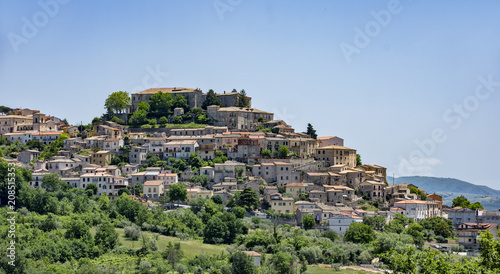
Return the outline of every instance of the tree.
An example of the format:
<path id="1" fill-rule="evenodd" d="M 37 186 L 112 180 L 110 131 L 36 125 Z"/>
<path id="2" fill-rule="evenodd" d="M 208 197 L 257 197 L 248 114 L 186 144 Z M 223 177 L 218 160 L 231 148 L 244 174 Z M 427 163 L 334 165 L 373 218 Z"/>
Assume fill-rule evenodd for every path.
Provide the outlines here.
<path id="1" fill-rule="evenodd" d="M 206 243 L 213 244 L 218 244 L 223 243 L 225 238 L 227 238 L 229 233 L 229 229 L 226 223 L 223 222 L 219 217 L 215 216 L 213 216 L 208 222 L 203 231 L 204 242 Z"/>
<path id="2" fill-rule="evenodd" d="M 186 111 L 189 109 L 189 105 L 187 100 L 184 96 L 180 95 L 176 95 L 173 99 L 172 106 L 173 104 L 173 108 L 183 108 L 185 112 Z"/>
<path id="3" fill-rule="evenodd" d="M 386 217 L 379 215 L 375 216 L 364 216 L 363 219 L 363 223 L 372 227 L 373 230 L 382 231 L 384 228 L 386 221 Z"/>
<path id="4" fill-rule="evenodd" d="M 71 219 L 71 220 L 68 225 L 67 229 L 65 233 L 65 237 L 68 238 L 72 239 L 91 238 L 92 236 L 89 230 L 89 227 L 82 220 L 76 219 Z"/>
<path id="5" fill-rule="evenodd" d="M 121 113 L 126 107 L 130 102 L 130 97 L 127 92 L 121 91 L 117 91 L 119 92 L 114 92 L 110 95 L 108 97 L 105 102 L 105 107 L 109 113 Z"/>
<path id="6" fill-rule="evenodd" d="M 242 107 L 244 108 L 249 107 L 249 96 L 248 98 L 244 89 L 242 89 L 238 95 L 235 106 L 236 105 L 238 107 Z"/>
<path id="7" fill-rule="evenodd" d="M 159 121 L 160 124 L 164 125 L 168 123 L 168 119 L 164 116 L 162 116 Z"/>
<path id="8" fill-rule="evenodd" d="M 361 243 L 363 244 L 368 243 L 374 240 L 374 235 L 375 235 L 372 228 L 368 225 L 361 223 L 351 223 L 344 236 L 344 239 L 351 242 L 356 243 Z"/>
<path id="9" fill-rule="evenodd" d="M 246 211 L 243 207 L 236 206 L 238 207 L 234 207 L 233 206 L 232 211 L 236 217 L 242 219 L 240 218 L 244 218 Z"/>
<path id="10" fill-rule="evenodd" d="M 420 198 L 420 199 L 425 201 L 426 199 L 427 201 L 427 197 L 425 193 L 421 190 L 415 187 L 411 187 L 410 185 L 409 190 L 410 188 L 410 193 L 413 193 L 421 197 Z"/>
<path id="11" fill-rule="evenodd" d="M 209 182 L 209 178 L 205 175 L 203 174 L 199 175 L 193 175 L 190 180 L 190 182 L 197 184 L 199 184 L 204 187 L 206 187 Z"/>
<path id="12" fill-rule="evenodd" d="M 411 235 L 413 239 L 416 246 L 420 248 L 423 246 L 424 242 L 424 234 L 422 233 L 423 227 L 420 225 L 415 223 L 411 223 L 407 229 L 406 227 L 405 234 Z"/>
<path id="13" fill-rule="evenodd" d="M 233 198 L 234 200 L 235 198 L 235 204 L 244 208 L 245 208 L 246 211 L 250 211 L 259 207 L 260 202 L 258 194 L 251 188 L 250 187 L 246 187 L 240 192 L 236 192 L 240 194 L 235 194 Z"/>
<path id="14" fill-rule="evenodd" d="M 223 200 L 221 196 L 219 195 L 214 195 L 210 198 L 214 201 L 215 204 L 223 204 Z"/>
<path id="15" fill-rule="evenodd" d="M 356 154 L 356 166 L 360 166 L 362 165 L 362 161 L 361 156 L 360 154 Z"/>
<path id="16" fill-rule="evenodd" d="M 195 121 L 197 122 L 195 123 L 204 124 L 209 124 L 210 122 L 210 118 L 208 118 L 206 114 L 200 114 L 196 116 L 194 117 L 196 117 Z"/>
<path id="17" fill-rule="evenodd" d="M 35 149 L 39 151 L 42 151 L 47 146 L 41 142 L 37 140 L 28 140 L 26 143 L 27 147 L 30 149 Z"/>
<path id="18" fill-rule="evenodd" d="M 124 193 L 128 195 L 131 195 L 130 190 L 128 188 L 124 187 L 122 189 L 121 187 L 118 191 L 118 195 L 120 196 Z"/>
<path id="19" fill-rule="evenodd" d="M 149 101 L 150 107 L 150 112 L 153 116 L 158 118 L 163 116 L 167 116 L 171 114 L 171 110 L 173 105 L 173 101 L 172 94 L 170 93 L 164 93 L 160 91 L 151 96 Z"/>
<path id="20" fill-rule="evenodd" d="M 142 194 L 143 190 L 143 184 L 139 183 L 135 183 L 137 184 L 134 184 L 133 189 L 133 194 L 136 195 L 140 195 L 141 192 Z"/>
<path id="21" fill-rule="evenodd" d="M 303 228 L 307 230 L 313 228 L 315 224 L 315 219 L 313 215 L 308 214 L 303 216 Z"/>
<path id="22" fill-rule="evenodd" d="M 317 139 L 316 129 L 315 131 L 313 127 L 310 123 L 308 123 L 307 130 L 307 132 L 306 133 L 312 137 L 310 138 Z"/>
<path id="23" fill-rule="evenodd" d="M 172 244 L 172 242 L 169 242 L 166 248 L 162 253 L 162 257 L 169 262 L 172 266 L 172 268 L 175 268 L 175 264 L 181 260 L 184 256 L 184 254 L 182 250 L 179 242 Z"/>
<path id="24" fill-rule="evenodd" d="M 289 152 L 289 148 L 287 146 L 283 146 L 283 145 L 278 148 L 279 157 L 281 158 L 285 158 L 287 157 Z"/>
<path id="25" fill-rule="evenodd" d="M 125 121 L 124 120 L 117 117 L 118 116 L 112 116 L 114 117 L 110 120 L 113 122 L 120 124 L 125 124 Z"/>
<path id="26" fill-rule="evenodd" d="M 263 149 L 265 150 L 262 150 L 261 155 L 262 158 L 271 158 L 272 153 L 271 150 L 267 149 Z"/>
<path id="27" fill-rule="evenodd" d="M 61 180 L 59 175 L 55 173 L 50 173 L 48 174 L 44 174 L 42 177 L 42 187 L 46 189 L 49 192 L 55 192 L 61 190 L 65 191 L 71 188 L 73 188 L 65 181 Z"/>
<path id="28" fill-rule="evenodd" d="M 452 207 L 461 207 L 468 208 L 470 205 L 470 203 L 466 197 L 462 196 L 457 196 L 459 197 L 454 198 L 452 202 Z"/>
<path id="29" fill-rule="evenodd" d="M 92 183 L 88 184 L 85 188 L 85 189 L 87 193 L 91 193 L 91 195 L 96 195 L 98 191 L 98 188 L 96 184 Z"/>
<path id="30" fill-rule="evenodd" d="M 244 253 L 240 251 L 239 251 L 232 253 L 229 260 L 231 264 L 231 269 L 232 273 L 243 274 L 252 274 L 257 272 L 254 264 L 252 259 Z"/>
<path id="31" fill-rule="evenodd" d="M 129 123 L 133 125 L 141 125 L 147 123 L 148 119 L 147 118 L 147 111 L 140 109 L 133 113 L 129 120 Z"/>
<path id="32" fill-rule="evenodd" d="M 480 264 L 491 270 L 497 269 L 496 270 L 500 269 L 500 241 L 493 239 L 493 236 L 489 230 L 486 230 L 486 232 L 480 234 L 480 236 L 478 240 L 480 244 Z M 497 235 L 500 236 L 500 232 L 497 232 Z"/>
<path id="33" fill-rule="evenodd" d="M 292 273 L 293 259 L 292 255 L 288 253 L 282 251 L 278 251 L 272 258 L 272 264 L 277 272 L 277 273 L 281 273 L 285 274 L 288 273 Z"/>
<path id="34" fill-rule="evenodd" d="M 455 207 L 460 207 L 474 209 L 472 210 L 479 209 L 484 209 L 482 205 L 478 202 L 472 203 L 465 197 L 463 196 L 459 196 L 455 198 L 454 198 L 452 202 L 452 206 Z"/>
<path id="35" fill-rule="evenodd" d="M 110 201 L 108 196 L 106 192 L 104 192 L 100 197 L 98 200 L 100 210 L 108 210 L 110 206 Z"/>
<path id="36" fill-rule="evenodd" d="M 445 238 L 451 237 L 452 235 L 452 231 L 446 221 L 444 221 L 444 220 L 440 222 L 435 226 L 434 231 L 436 235 L 440 235 L 444 237 Z"/>
<path id="37" fill-rule="evenodd" d="M 221 100 L 215 93 L 212 89 L 210 89 L 207 94 L 205 99 L 202 104 L 202 108 L 206 110 L 208 106 L 214 105 L 218 105 L 221 106 L 222 104 Z"/>
<path id="38" fill-rule="evenodd" d="M 386 226 L 385 231 L 399 234 L 402 233 L 406 225 L 410 224 L 413 220 L 408 218 L 404 215 L 401 213 L 397 213 L 399 214 L 395 214 L 393 220 L 390 221 Z"/>
<path id="39" fill-rule="evenodd" d="M 178 183 L 171 186 L 170 187 L 168 191 L 168 196 L 171 201 L 183 201 L 187 199 L 187 191 L 185 187 L 182 183 Z"/>
<path id="40" fill-rule="evenodd" d="M 100 246 L 103 251 L 105 252 L 108 250 L 113 249 L 115 245 L 119 244 L 118 238 L 118 234 L 113 226 L 110 222 L 104 222 L 98 229 L 95 236 L 95 244 Z"/>
<path id="41" fill-rule="evenodd" d="M 6 115 L 11 111 L 11 108 L 6 106 L 0 106 L 0 112 Z"/>

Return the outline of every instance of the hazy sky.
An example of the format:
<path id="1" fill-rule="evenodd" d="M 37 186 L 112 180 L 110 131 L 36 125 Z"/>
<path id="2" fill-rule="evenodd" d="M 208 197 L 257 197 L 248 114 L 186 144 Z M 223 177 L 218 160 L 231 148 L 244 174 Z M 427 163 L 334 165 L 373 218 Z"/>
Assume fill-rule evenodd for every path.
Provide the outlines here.
<path id="1" fill-rule="evenodd" d="M 345 139 L 345 145 L 358 150 L 364 162 L 387 166 L 389 175 L 427 175 L 456 178 L 500 189 L 500 181 L 495 171 L 500 153 L 500 2 L 496 1 L 323 1 L 271 1 L 227 0 L 205 1 L 77 1 L 59 0 L 24 1 L 0 0 L 0 105 L 38 109 L 44 113 L 68 119 L 70 123 L 87 123 L 104 112 L 104 100 L 110 93 L 121 90 L 131 93 L 152 87 L 188 87 L 219 92 L 244 89 L 253 99 L 253 107 L 276 113 L 276 118 L 285 120 L 298 131 L 304 131 L 308 122 L 312 123 L 320 136 L 336 135 Z"/>

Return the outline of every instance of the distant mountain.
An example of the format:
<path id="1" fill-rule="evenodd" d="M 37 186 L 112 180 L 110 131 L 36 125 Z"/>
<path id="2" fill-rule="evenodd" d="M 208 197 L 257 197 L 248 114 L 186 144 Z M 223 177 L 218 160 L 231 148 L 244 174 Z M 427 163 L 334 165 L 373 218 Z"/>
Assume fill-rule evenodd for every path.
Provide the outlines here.
<path id="1" fill-rule="evenodd" d="M 399 184 L 410 183 L 415 185 L 419 188 L 424 190 L 427 193 L 435 193 L 443 196 L 443 202 L 446 204 L 451 206 L 453 198 L 462 195 L 469 199 L 472 202 L 478 201 L 488 210 L 500 210 L 500 190 L 496 190 L 486 186 L 478 185 L 452 178 L 443 178 L 419 176 L 410 176 L 408 177 L 400 177 L 394 178 L 394 183 Z M 388 177 L 387 180 L 389 184 L 393 184 L 393 177 Z"/>

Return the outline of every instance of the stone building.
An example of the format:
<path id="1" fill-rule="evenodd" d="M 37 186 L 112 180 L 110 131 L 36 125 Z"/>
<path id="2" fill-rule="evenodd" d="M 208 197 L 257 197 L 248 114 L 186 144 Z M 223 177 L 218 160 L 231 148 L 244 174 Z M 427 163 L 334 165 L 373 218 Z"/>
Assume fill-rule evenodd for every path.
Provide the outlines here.
<path id="1" fill-rule="evenodd" d="M 316 148 L 315 159 L 324 161 L 328 166 L 337 165 L 346 165 L 352 168 L 356 167 L 356 151 L 357 150 L 341 146 L 328 146 L 326 147 L 322 147 Z"/>
<path id="2" fill-rule="evenodd" d="M 201 89 L 186 88 L 180 87 L 176 87 L 172 88 L 151 88 L 135 93 L 131 94 L 131 104 L 127 106 L 127 113 L 132 113 L 137 110 L 139 102 L 147 102 L 150 100 L 151 96 L 159 92 L 167 93 L 171 93 L 174 98 L 177 95 L 181 95 L 187 99 L 190 108 L 201 107 L 206 97 L 206 93 L 203 93 Z M 221 100 L 221 107 L 230 107 L 235 106 L 238 98 L 239 94 L 238 92 L 228 92 L 230 93 L 223 92 L 225 93 L 215 95 Z M 251 97 L 247 97 L 248 102 L 251 107 Z"/>
<path id="3" fill-rule="evenodd" d="M 262 124 L 258 120 L 260 116 L 265 120 L 272 120 L 275 114 L 252 108 L 232 107 L 222 107 L 215 105 L 213 106 L 207 106 L 207 116 L 212 119 L 216 126 L 227 126 L 231 130 L 254 131 L 258 124 Z"/>

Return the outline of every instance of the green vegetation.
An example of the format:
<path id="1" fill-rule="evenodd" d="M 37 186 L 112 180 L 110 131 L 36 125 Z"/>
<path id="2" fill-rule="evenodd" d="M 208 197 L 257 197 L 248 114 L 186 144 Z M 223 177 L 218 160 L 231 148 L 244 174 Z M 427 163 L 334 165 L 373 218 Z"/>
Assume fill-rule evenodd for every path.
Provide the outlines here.
<path id="1" fill-rule="evenodd" d="M 235 104 L 235 106 L 239 107 L 243 107 L 245 108 L 250 106 L 249 100 L 244 89 L 242 89 L 239 94 L 237 100 Z M 237 90 L 232 90 L 235 91 Z"/>
<path id="2" fill-rule="evenodd" d="M 453 200 L 453 207 L 460 207 L 474 209 L 472 210 L 479 209 L 484 209 L 482 205 L 479 202 L 471 203 L 470 202 L 466 197 L 463 196 L 459 196 L 454 199 Z"/>
<path id="3" fill-rule="evenodd" d="M 106 107 L 108 113 L 120 113 L 124 111 L 126 107 L 126 105 L 130 103 L 130 97 L 128 93 L 123 91 L 117 91 L 119 92 L 114 92 L 108 96 L 108 97 L 105 102 L 105 109 Z"/>
<path id="4" fill-rule="evenodd" d="M 221 99 L 216 96 L 215 92 L 211 89 L 210 89 L 207 94 L 205 99 L 202 104 L 202 108 L 205 110 L 206 110 L 208 106 L 214 105 L 218 105 L 221 106 L 222 104 Z"/>
<path id="5" fill-rule="evenodd" d="M 413 193 L 418 195 L 419 197 L 420 195 L 420 199 L 425 201 L 426 199 L 427 201 L 427 197 L 423 191 L 417 188 L 413 187 L 410 186 L 409 189 L 410 189 L 410 193 Z"/>
<path id="6" fill-rule="evenodd" d="M 361 156 L 360 154 L 356 154 L 356 166 L 360 166 L 362 165 L 362 161 Z"/>
<path id="7" fill-rule="evenodd" d="M 307 127 L 307 131 L 306 133 L 312 137 L 310 138 L 317 139 L 318 135 L 317 137 L 316 131 L 313 127 L 312 124 L 308 123 Z"/>

